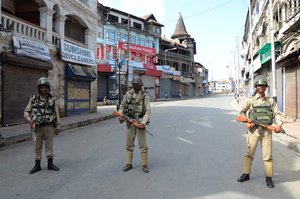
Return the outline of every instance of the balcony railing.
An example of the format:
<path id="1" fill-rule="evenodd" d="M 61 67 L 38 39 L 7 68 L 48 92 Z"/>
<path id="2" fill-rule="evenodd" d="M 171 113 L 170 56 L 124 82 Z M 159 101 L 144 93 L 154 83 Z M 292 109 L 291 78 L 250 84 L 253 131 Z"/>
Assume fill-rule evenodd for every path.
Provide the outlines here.
<path id="1" fill-rule="evenodd" d="M 15 35 L 16 33 L 23 36 L 24 37 L 34 39 L 34 40 L 45 41 L 46 29 L 40 27 L 27 21 L 20 19 L 6 13 L 2 12 L 1 17 L 1 23 L 3 27 L 6 27 L 11 26 L 12 31 Z"/>

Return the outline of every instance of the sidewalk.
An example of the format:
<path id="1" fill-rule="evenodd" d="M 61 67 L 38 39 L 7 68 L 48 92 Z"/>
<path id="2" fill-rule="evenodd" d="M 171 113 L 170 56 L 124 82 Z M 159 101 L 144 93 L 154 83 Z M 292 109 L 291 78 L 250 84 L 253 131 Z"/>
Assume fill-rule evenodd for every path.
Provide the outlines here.
<path id="1" fill-rule="evenodd" d="M 274 133 L 274 137 L 278 139 L 283 145 L 288 146 L 286 147 L 293 150 L 298 154 L 296 155 L 300 156 L 300 120 L 294 120 L 285 116 L 283 116 L 283 128 L 286 132 L 288 134 L 297 138 L 298 139 L 295 139 L 286 135 L 279 133 L 278 134 Z M 242 94 L 239 101 L 239 105 L 237 102 L 234 98 L 234 95 L 232 98 L 231 105 L 236 109 L 239 111 L 240 111 L 241 107 L 244 105 L 247 98 L 246 94 Z"/>
<path id="2" fill-rule="evenodd" d="M 116 116 L 112 116 L 113 111 L 116 110 L 116 104 L 105 106 L 101 105 L 100 104 L 97 108 L 97 113 L 85 113 L 61 118 L 61 129 L 60 133 L 64 131 L 78 127 L 83 126 L 94 123 L 111 118 L 115 117 Z M 0 148 L 6 146 L 26 141 L 31 139 L 31 131 L 30 127 L 28 123 L 23 123 L 25 124 L 21 124 L 7 127 L 1 127 L 0 130 Z M 161 101 L 169 101 L 178 100 L 178 98 L 170 98 L 166 99 L 160 99 L 156 100 L 156 102 Z"/>
<path id="3" fill-rule="evenodd" d="M 113 105 L 109 106 L 98 106 L 97 111 L 97 113 L 87 113 L 61 118 L 61 132 L 74 128 L 87 125 L 111 118 L 113 118 L 112 113 L 116 109 L 116 105 Z M 2 135 L 2 138 L 0 138 L 0 147 L 6 146 L 32 139 L 31 138 L 31 131 L 30 127 L 28 123 L 23 123 L 25 124 L 13 125 L 15 126 L 4 127 L 0 128 L 0 131 Z"/>

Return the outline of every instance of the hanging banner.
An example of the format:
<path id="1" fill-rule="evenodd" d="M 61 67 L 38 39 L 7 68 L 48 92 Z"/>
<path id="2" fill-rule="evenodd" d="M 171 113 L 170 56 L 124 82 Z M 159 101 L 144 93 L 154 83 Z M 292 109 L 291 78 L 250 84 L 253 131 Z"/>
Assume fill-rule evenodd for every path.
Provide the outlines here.
<path id="1" fill-rule="evenodd" d="M 51 62 L 51 58 L 48 46 L 45 44 L 37 42 L 27 39 L 20 37 L 13 36 L 13 43 L 16 57 L 17 56 L 24 56 L 33 58 L 44 61 Z"/>
<path id="2" fill-rule="evenodd" d="M 155 48 L 151 48 L 143 46 L 133 44 L 129 44 L 129 51 L 139 52 L 140 53 L 149 54 L 156 55 L 156 50 Z M 127 43 L 121 42 L 119 40 L 118 44 L 118 48 L 122 50 L 127 50 Z"/>

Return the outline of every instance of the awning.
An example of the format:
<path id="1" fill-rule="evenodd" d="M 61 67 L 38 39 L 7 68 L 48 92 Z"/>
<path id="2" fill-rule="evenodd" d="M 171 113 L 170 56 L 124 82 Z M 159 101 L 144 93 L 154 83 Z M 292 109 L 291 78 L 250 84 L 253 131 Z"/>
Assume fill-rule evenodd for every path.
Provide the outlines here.
<path id="1" fill-rule="evenodd" d="M 271 58 L 271 43 L 268 43 L 264 45 L 258 52 L 260 55 L 261 64 L 263 64 L 270 60 Z M 279 55 L 280 53 L 281 46 L 281 42 L 280 41 L 276 41 L 275 44 L 275 57 Z"/>
<path id="2" fill-rule="evenodd" d="M 146 69 L 138 67 L 133 67 L 133 70 L 136 71 L 146 71 Z"/>
<path id="3" fill-rule="evenodd" d="M 32 59 L 33 58 L 15 56 L 14 54 L 10 53 L 1 53 L 0 57 L 0 61 L 3 63 L 8 63 L 13 65 L 24 66 L 28 67 L 33 68 L 44 70 L 52 70 L 53 68 L 53 66 L 51 62 L 48 62 Z"/>
<path id="4" fill-rule="evenodd" d="M 93 81 L 97 78 L 97 74 L 96 73 L 93 69 L 93 67 L 87 66 L 82 66 L 70 64 L 67 64 L 66 71 L 66 77 L 69 79 L 82 80 Z"/>
<path id="5" fill-rule="evenodd" d="M 113 69 L 110 64 L 98 64 L 97 67 L 97 71 L 100 72 L 113 72 Z"/>

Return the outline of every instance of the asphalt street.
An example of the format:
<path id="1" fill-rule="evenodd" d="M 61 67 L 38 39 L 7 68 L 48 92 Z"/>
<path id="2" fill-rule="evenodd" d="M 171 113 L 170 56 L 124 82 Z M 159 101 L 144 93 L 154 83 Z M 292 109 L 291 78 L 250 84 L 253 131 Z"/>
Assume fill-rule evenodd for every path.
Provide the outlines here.
<path id="1" fill-rule="evenodd" d="M 122 168 L 125 164 L 125 124 L 121 125 L 116 118 L 105 120 L 95 124 L 66 131 L 55 138 L 55 153 L 54 162 L 61 170 L 57 172 L 47 170 L 45 157 L 42 161 L 42 171 L 32 175 L 28 173 L 34 164 L 33 155 L 33 147 L 30 141 L 10 146 L 0 152 L 1 165 L 0 198 L 10 199 L 21 198 L 77 199 L 81 198 L 92 199 L 133 199 L 137 198 L 150 199 L 181 199 L 214 198 L 230 199 L 235 198 L 251 199 L 261 198 L 266 199 L 276 198 L 295 199 L 300 197 L 300 162 L 294 151 L 288 149 L 274 138 L 273 154 L 275 162 L 274 190 L 266 187 L 260 146 L 258 148 L 251 175 L 251 180 L 243 183 L 238 183 L 236 179 L 242 174 L 242 160 L 246 148 L 245 137 L 246 130 L 243 125 L 235 121 L 237 113 L 230 105 L 231 96 L 214 96 L 206 98 L 152 103 L 152 118 L 148 129 L 154 136 L 148 136 L 149 156 L 149 174 L 143 173 L 140 164 L 140 155 L 137 142 L 134 154 L 133 169 L 123 173 Z"/>

